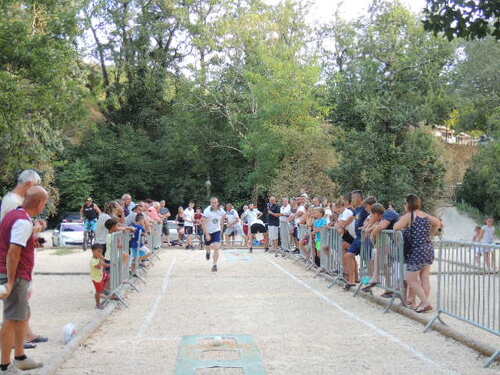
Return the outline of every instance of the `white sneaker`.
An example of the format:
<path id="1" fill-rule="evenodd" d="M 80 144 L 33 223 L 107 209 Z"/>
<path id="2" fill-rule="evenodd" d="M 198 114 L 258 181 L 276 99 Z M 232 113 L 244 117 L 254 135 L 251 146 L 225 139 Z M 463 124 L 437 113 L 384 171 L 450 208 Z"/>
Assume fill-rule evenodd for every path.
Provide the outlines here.
<path id="1" fill-rule="evenodd" d="M 23 360 L 14 360 L 14 364 L 18 369 L 23 370 L 30 370 L 42 367 L 44 363 L 37 362 L 31 358 L 27 358 Z M 11 367 L 10 365 L 9 368 Z"/>

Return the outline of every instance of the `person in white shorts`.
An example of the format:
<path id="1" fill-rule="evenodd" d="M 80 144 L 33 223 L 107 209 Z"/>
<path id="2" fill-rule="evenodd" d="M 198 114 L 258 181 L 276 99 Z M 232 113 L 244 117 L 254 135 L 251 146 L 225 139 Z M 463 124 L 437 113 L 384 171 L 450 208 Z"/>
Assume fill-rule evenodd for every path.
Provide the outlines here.
<path id="1" fill-rule="evenodd" d="M 233 240 L 237 236 L 243 236 L 243 230 L 238 213 L 234 208 L 231 203 L 226 203 L 226 212 L 227 226 L 224 234 L 226 243 L 229 243 L 230 237 L 233 236 Z"/>
<path id="2" fill-rule="evenodd" d="M 192 244 L 194 232 L 195 214 L 194 208 L 195 204 L 193 201 L 190 201 L 188 206 L 184 211 L 184 233 L 187 237 L 187 242 L 186 249 L 190 249 L 194 250 L 194 248 Z"/>
<path id="3" fill-rule="evenodd" d="M 222 227 L 226 214 L 223 208 L 220 207 L 218 198 L 213 197 L 210 201 L 210 206 L 205 209 L 203 215 L 202 224 L 205 237 L 205 244 L 207 245 L 206 254 L 206 259 L 209 260 L 211 251 L 213 249 L 213 261 L 212 272 L 217 272 L 217 263 L 219 256 L 219 252 L 221 244 L 221 237 Z"/>

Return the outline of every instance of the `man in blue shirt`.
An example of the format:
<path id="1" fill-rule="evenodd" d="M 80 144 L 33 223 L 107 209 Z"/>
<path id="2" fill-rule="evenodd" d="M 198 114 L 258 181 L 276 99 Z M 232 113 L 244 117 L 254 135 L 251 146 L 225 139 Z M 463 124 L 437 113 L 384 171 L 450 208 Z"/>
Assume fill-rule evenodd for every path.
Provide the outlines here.
<path id="1" fill-rule="evenodd" d="M 344 255 L 344 264 L 347 275 L 347 283 L 344 289 L 348 290 L 355 285 L 357 279 L 358 269 L 356 259 L 355 257 L 360 254 L 361 246 L 361 242 L 362 228 L 366 219 L 369 215 L 368 211 L 364 208 L 363 195 L 360 190 L 356 190 L 351 193 L 352 204 L 354 208 L 355 232 L 356 238 L 350 246 L 348 250 Z M 371 201 L 366 203 L 370 204 L 376 203 Z"/>

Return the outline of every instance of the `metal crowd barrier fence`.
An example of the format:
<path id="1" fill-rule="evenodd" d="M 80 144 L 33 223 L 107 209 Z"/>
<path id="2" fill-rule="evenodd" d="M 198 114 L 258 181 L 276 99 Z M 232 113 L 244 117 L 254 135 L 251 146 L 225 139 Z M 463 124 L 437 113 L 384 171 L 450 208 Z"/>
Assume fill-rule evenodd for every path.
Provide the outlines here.
<path id="1" fill-rule="evenodd" d="M 374 244 L 369 236 L 362 232 L 362 244 L 360 256 L 360 283 L 354 295 L 356 296 L 362 287 L 370 284 L 382 289 L 391 294 L 391 299 L 389 304 L 383 312 L 387 312 L 392 306 L 396 298 L 400 299 L 404 306 L 406 300 L 405 265 L 403 237 L 401 231 L 385 230 L 380 232 Z"/>
<path id="2" fill-rule="evenodd" d="M 298 258 L 303 260 L 307 260 L 308 255 L 303 244 L 303 242 L 307 237 L 308 234 L 310 234 L 309 228 L 305 225 L 301 224 L 299 224 L 297 229 L 297 233 L 299 244 L 299 249 L 300 253 Z"/>
<path id="3" fill-rule="evenodd" d="M 109 247 L 105 250 L 109 252 L 110 268 L 109 294 L 108 298 L 116 299 L 124 305 L 127 306 L 123 294 L 123 286 L 128 285 L 137 290 L 135 286 L 131 281 L 130 269 L 129 246 L 130 236 L 129 232 L 121 231 L 119 232 L 111 233 L 111 240 L 109 243 Z"/>
<path id="4" fill-rule="evenodd" d="M 280 227 L 279 225 L 280 235 L 280 242 L 281 240 L 280 248 L 283 253 L 284 256 L 286 252 L 291 252 L 292 250 L 292 245 L 291 228 L 292 228 L 289 222 L 287 221 L 280 221 Z"/>
<path id="5" fill-rule="evenodd" d="M 345 283 L 346 281 L 344 275 L 343 249 L 342 244 L 342 237 L 335 228 L 329 228 L 322 231 L 321 238 L 322 256 L 320 261 L 322 268 L 325 268 L 327 277 L 333 282 L 328 286 L 329 288 L 338 283 Z"/>
<path id="6" fill-rule="evenodd" d="M 450 241 L 439 241 L 437 256 L 438 271 L 437 280 L 437 313 L 425 328 L 424 332 L 431 328 L 437 320 L 444 323 L 441 319 L 441 315 L 447 315 L 484 330 L 500 337 L 500 246 L 481 243 Z M 499 349 L 485 362 L 485 367 L 489 367 L 500 355 Z"/>
<path id="7" fill-rule="evenodd" d="M 162 223 L 154 223 L 152 225 L 150 241 L 151 239 L 151 248 L 150 248 L 152 255 L 159 259 L 158 252 L 158 251 L 161 247 L 162 243 Z"/>

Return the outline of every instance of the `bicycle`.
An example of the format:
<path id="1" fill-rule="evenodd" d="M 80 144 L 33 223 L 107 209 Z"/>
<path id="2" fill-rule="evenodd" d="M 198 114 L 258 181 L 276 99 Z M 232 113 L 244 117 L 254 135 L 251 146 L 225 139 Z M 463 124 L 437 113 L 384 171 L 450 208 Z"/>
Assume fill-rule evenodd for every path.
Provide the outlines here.
<path id="1" fill-rule="evenodd" d="M 91 248 L 95 241 L 95 231 L 94 227 L 95 227 L 96 220 L 85 220 L 84 225 L 84 230 L 83 247 L 83 251 L 85 251 L 89 248 Z"/>

